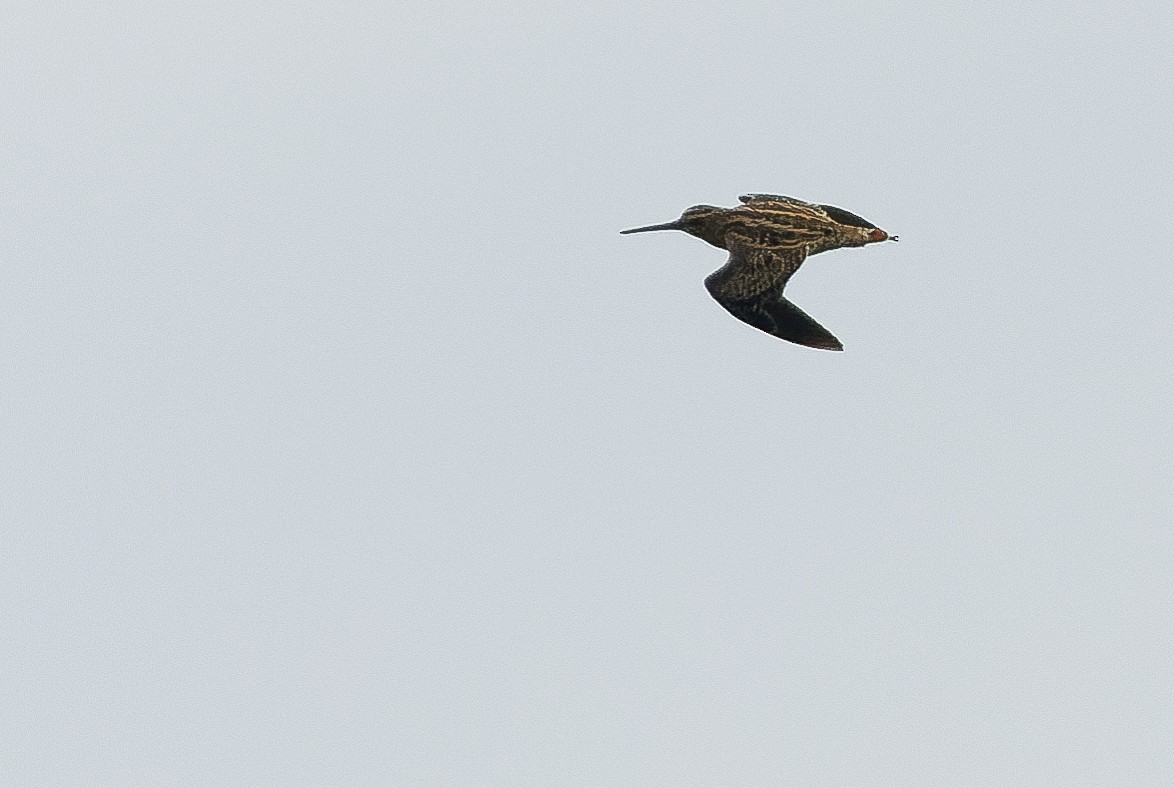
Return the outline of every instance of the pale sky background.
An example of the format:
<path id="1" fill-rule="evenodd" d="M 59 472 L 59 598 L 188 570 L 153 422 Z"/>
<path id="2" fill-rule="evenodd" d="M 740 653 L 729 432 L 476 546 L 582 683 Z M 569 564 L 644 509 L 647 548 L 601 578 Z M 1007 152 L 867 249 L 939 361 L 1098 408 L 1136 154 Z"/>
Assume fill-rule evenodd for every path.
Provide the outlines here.
<path id="1" fill-rule="evenodd" d="M 1174 104 L 1174 18 L 1167 2 L 681 3 L 246 3 L 26 2 L 7 6 L 0 36 L 0 456 L 2 476 L 0 783 L 15 785 L 793 785 L 798 786 L 1169 785 L 1174 776 Z M 622 228 L 671 220 L 692 203 L 728 205 L 753 190 L 842 205 L 903 239 L 811 258 L 787 293 L 845 343 L 844 354 L 797 348 L 737 322 L 701 286 L 725 254 L 681 233 L 619 236 Z"/>

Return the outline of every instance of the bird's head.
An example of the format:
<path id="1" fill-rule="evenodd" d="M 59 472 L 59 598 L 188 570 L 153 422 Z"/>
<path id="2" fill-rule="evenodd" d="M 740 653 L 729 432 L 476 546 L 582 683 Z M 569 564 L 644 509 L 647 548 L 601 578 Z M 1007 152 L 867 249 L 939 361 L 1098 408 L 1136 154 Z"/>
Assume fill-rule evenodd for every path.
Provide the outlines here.
<path id="1" fill-rule="evenodd" d="M 709 231 L 715 227 L 713 219 L 722 214 L 727 213 L 729 209 L 706 205 L 697 205 L 686 209 L 678 219 L 667 223 L 625 230 L 620 233 L 625 234 L 664 230 L 680 230 L 705 240 L 710 240 L 707 236 Z"/>

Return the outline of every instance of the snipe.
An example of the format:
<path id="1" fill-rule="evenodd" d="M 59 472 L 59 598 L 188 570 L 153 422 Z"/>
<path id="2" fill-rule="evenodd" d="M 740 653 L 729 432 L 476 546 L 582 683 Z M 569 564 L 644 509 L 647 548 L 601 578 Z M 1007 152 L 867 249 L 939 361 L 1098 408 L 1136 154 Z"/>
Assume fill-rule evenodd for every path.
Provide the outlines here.
<path id="1" fill-rule="evenodd" d="M 843 346 L 834 335 L 781 295 L 787 282 L 808 256 L 833 249 L 898 239 L 858 216 L 835 206 L 808 203 L 786 196 L 753 194 L 739 197 L 742 205 L 732 208 L 701 205 L 688 208 L 677 221 L 626 230 L 622 234 L 662 230 L 682 230 L 731 253 L 726 264 L 706 278 L 705 284 L 712 297 L 734 316 L 752 326 L 787 341 L 819 349 L 842 350 Z"/>

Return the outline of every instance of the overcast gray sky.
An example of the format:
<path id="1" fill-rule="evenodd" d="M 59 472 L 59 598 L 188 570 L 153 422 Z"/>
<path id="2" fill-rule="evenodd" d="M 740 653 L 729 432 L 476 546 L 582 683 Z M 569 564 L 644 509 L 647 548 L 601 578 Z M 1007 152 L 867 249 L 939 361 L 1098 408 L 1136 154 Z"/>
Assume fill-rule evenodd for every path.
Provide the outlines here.
<path id="1" fill-rule="evenodd" d="M 1129 3 L 147 3 L 17 3 L 0 31 L 0 272 L 2 739 L 0 779 L 7 784 L 800 785 L 1168 785 L 1174 772 L 1174 269 L 1173 16 L 1158 1 Z M 692 203 L 728 205 L 755 190 L 840 205 L 901 236 L 902 241 L 812 257 L 787 292 L 846 344 L 842 354 L 785 344 L 732 319 L 701 286 L 725 254 L 681 233 L 619 236 L 618 229 L 671 220 Z"/>

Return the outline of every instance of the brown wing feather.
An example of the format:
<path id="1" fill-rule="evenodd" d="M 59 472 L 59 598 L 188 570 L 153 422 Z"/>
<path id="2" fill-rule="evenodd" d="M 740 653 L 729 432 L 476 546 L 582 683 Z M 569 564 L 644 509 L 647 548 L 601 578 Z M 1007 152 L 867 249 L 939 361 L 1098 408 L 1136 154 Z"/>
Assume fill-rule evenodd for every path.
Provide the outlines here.
<path id="1" fill-rule="evenodd" d="M 804 228 L 809 232 L 814 228 L 826 228 L 829 224 L 829 217 L 822 207 L 790 198 L 771 195 L 745 195 L 740 198 L 745 204 L 735 210 L 759 217 L 773 224 L 797 229 Z"/>
<path id="2" fill-rule="evenodd" d="M 726 235 L 726 245 L 731 255 L 726 264 L 705 279 L 706 287 L 715 300 L 734 316 L 752 326 L 782 339 L 814 348 L 842 350 L 842 344 L 816 321 L 782 296 L 782 292 L 791 275 L 799 268 L 806 256 L 805 246 L 798 244 L 783 246 L 766 246 L 758 244 L 752 236 L 731 232 Z"/>
<path id="3" fill-rule="evenodd" d="M 810 207 L 817 207 L 817 205 L 788 196 L 769 194 L 751 194 L 742 195 L 738 198 L 743 204 L 764 203 L 782 203 Z"/>

